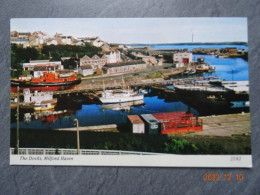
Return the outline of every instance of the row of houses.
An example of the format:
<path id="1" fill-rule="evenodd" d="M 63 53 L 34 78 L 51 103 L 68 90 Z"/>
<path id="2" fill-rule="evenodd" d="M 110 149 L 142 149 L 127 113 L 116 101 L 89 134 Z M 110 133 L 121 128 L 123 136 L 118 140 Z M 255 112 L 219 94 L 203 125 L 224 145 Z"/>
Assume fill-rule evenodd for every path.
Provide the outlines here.
<path id="1" fill-rule="evenodd" d="M 32 33 L 28 32 L 24 32 L 12 31 L 10 34 L 10 39 L 11 43 L 22 45 L 24 48 L 32 46 L 40 47 L 44 44 L 49 45 L 67 45 L 65 44 L 71 45 L 84 46 L 86 42 L 90 43 L 95 46 L 98 47 L 102 47 L 103 51 L 108 51 L 110 48 L 110 46 L 107 42 L 103 41 L 98 37 L 82 37 L 76 38 L 72 36 L 63 35 L 62 33 L 57 33 L 53 36 L 50 36 L 40 31 L 36 31 Z"/>
<path id="2" fill-rule="evenodd" d="M 107 64 L 100 68 L 95 71 L 94 70 L 90 65 L 86 65 L 82 66 L 79 67 L 79 73 L 84 76 L 91 75 L 97 72 L 101 74 L 111 74 L 109 75 L 118 74 L 127 73 L 141 70 L 147 68 L 147 64 L 144 61 L 140 60 L 134 60 L 132 61 L 125 62 L 113 63 Z"/>

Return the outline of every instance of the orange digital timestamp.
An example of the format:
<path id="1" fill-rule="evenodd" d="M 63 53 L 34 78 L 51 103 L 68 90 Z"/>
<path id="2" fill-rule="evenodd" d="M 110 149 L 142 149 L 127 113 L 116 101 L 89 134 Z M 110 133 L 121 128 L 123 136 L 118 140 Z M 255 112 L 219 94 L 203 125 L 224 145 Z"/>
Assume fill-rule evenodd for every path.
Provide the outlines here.
<path id="1" fill-rule="evenodd" d="M 223 176 L 219 174 L 204 174 L 204 181 L 218 181 L 222 180 L 227 181 L 231 181 L 233 179 L 231 174 L 224 174 Z M 236 174 L 235 176 L 235 180 L 238 181 L 243 181 L 244 177 L 243 174 Z"/>

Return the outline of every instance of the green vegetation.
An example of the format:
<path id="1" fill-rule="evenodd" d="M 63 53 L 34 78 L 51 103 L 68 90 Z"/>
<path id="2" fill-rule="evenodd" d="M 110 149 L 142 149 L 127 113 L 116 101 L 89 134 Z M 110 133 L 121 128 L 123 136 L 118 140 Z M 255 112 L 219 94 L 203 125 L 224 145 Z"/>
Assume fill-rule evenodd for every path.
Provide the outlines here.
<path id="1" fill-rule="evenodd" d="M 87 55 L 91 57 L 96 54 L 100 53 L 102 50 L 103 49 L 94 46 L 89 43 L 85 43 L 85 46 L 66 45 L 44 45 L 42 49 L 41 50 L 41 54 L 45 56 L 51 57 L 52 62 L 53 61 L 57 61 L 61 60 L 61 57 L 76 57 L 76 55 L 79 57 L 84 57 L 82 56 Z"/>
<path id="2" fill-rule="evenodd" d="M 175 136 L 159 135 L 136 134 L 126 133 L 100 132 L 94 132 L 82 131 L 80 134 L 80 147 L 83 149 L 119 150 L 130 151 L 155 152 L 160 153 L 185 154 L 251 154 L 251 147 L 250 136 L 234 136 L 228 137 L 206 136 L 191 136 L 173 135 Z M 20 147 L 37 148 L 71 148 L 76 149 L 77 144 L 76 141 L 76 132 L 72 132 L 48 130 L 28 130 L 22 129 L 20 132 Z M 11 147 L 16 147 L 16 129 L 11 129 Z"/>
<path id="3" fill-rule="evenodd" d="M 147 79 L 153 79 L 158 78 L 162 78 L 163 76 L 162 72 L 158 71 L 157 72 L 147 75 Z"/>
<path id="4" fill-rule="evenodd" d="M 64 68 L 67 69 L 75 68 L 76 64 L 75 60 L 78 60 L 75 58 L 80 58 L 84 56 L 85 55 L 87 55 L 91 57 L 96 54 L 100 53 L 102 49 L 91 45 L 90 43 L 85 43 L 85 46 L 63 45 L 44 45 L 41 49 L 33 47 L 30 47 L 24 48 L 20 45 L 15 44 L 11 44 L 11 77 L 17 77 L 22 75 L 23 73 L 22 74 L 23 69 L 22 68 L 21 63 L 26 63 L 30 61 L 31 60 L 43 60 L 60 61 L 62 56 L 63 57 L 72 57 L 72 59 L 64 61 Z"/>
<path id="5" fill-rule="evenodd" d="M 187 154 L 196 153 L 198 152 L 198 147 L 193 144 L 189 143 L 187 140 L 179 138 L 173 138 L 166 142 L 164 142 L 164 152 L 169 153 Z"/>

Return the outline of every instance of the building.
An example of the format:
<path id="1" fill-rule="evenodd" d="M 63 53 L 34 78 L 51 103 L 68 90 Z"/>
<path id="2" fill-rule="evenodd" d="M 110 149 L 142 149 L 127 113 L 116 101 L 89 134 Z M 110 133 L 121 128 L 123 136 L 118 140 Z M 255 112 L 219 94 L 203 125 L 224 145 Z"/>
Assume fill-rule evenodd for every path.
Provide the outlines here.
<path id="1" fill-rule="evenodd" d="M 18 37 L 19 33 L 16 31 L 11 31 L 10 35 L 10 39 L 20 39 Z"/>
<path id="2" fill-rule="evenodd" d="M 126 118 L 128 118 L 127 122 L 128 126 L 132 131 L 134 133 L 144 134 L 145 132 L 145 127 L 144 123 L 138 115 L 128 115 L 128 117 Z"/>
<path id="3" fill-rule="evenodd" d="M 85 43 L 81 41 L 77 41 L 75 45 L 78 46 L 85 46 Z"/>
<path id="4" fill-rule="evenodd" d="M 47 41 L 49 38 L 46 34 L 40 31 L 36 31 L 38 32 L 34 32 L 29 36 L 29 40 L 30 46 L 39 46 L 45 44 L 43 43 L 47 43 Z"/>
<path id="5" fill-rule="evenodd" d="M 36 78 L 38 78 L 44 75 L 44 72 L 49 71 L 47 72 L 52 72 L 54 73 L 57 69 L 56 70 L 55 66 L 51 66 L 37 65 L 39 66 L 34 66 L 32 69 L 33 73 L 33 77 Z"/>
<path id="6" fill-rule="evenodd" d="M 65 44 L 71 45 L 74 41 L 73 37 L 71 36 L 67 36 L 63 35 L 60 33 L 56 33 L 54 36 L 54 40 L 56 40 L 58 44 L 62 44 L 67 45 Z"/>
<path id="7" fill-rule="evenodd" d="M 92 43 L 93 45 L 97 47 L 101 47 L 104 43 L 104 41 L 103 41 L 98 38 L 99 39 L 94 40 Z"/>
<path id="8" fill-rule="evenodd" d="M 235 48 L 225 48 L 224 52 L 226 53 L 230 53 L 233 54 L 237 53 L 237 49 Z"/>
<path id="9" fill-rule="evenodd" d="M 110 45 L 108 43 L 104 42 L 105 43 L 101 46 L 102 50 L 102 51 L 106 52 L 110 51 Z"/>
<path id="10" fill-rule="evenodd" d="M 24 49 L 25 48 L 30 46 L 28 39 L 11 39 L 10 43 L 11 41 L 11 45 L 12 44 L 22 45 Z"/>
<path id="11" fill-rule="evenodd" d="M 90 57 L 86 55 L 82 58 L 80 60 L 80 66 L 83 66 L 90 65 L 94 71 L 98 69 L 102 69 L 103 66 L 107 63 L 107 59 L 106 55 L 99 55 L 97 54 L 92 57 Z"/>
<path id="12" fill-rule="evenodd" d="M 54 39 L 53 40 L 49 40 L 47 41 L 47 45 L 58 45 L 58 41 Z"/>
<path id="13" fill-rule="evenodd" d="M 18 37 L 20 39 L 29 39 L 30 33 L 28 32 L 19 32 Z"/>
<path id="14" fill-rule="evenodd" d="M 142 69 L 146 69 L 147 65 L 144 61 L 140 60 L 136 61 L 122 62 L 118 63 L 106 64 L 103 68 L 104 73 L 111 74 L 116 74 L 132 72 L 141 70 Z"/>
<path id="15" fill-rule="evenodd" d="M 51 62 L 48 60 L 32 60 L 28 63 L 22 63 L 23 69 L 26 70 L 30 70 L 34 71 L 34 77 L 37 78 L 44 74 L 42 73 L 47 70 L 47 71 L 54 72 L 57 70 L 64 70 L 63 65 L 61 65 L 61 61 L 55 61 Z"/>
<path id="16" fill-rule="evenodd" d="M 94 74 L 94 72 L 91 66 L 89 65 L 83 65 L 85 66 L 80 66 L 78 70 L 79 74 L 83 75 L 84 76 L 90 75 Z"/>
<path id="17" fill-rule="evenodd" d="M 181 63 L 188 64 L 192 62 L 193 62 L 192 57 L 193 57 L 192 53 L 188 52 L 177 52 L 179 53 L 174 53 L 173 56 L 173 62 L 176 63 Z"/>
<path id="18" fill-rule="evenodd" d="M 53 100 L 53 91 L 42 92 L 34 91 L 34 94 L 32 94 L 31 95 L 30 90 L 31 89 L 27 88 L 23 90 L 24 100 L 25 103 L 40 103 L 44 101 L 48 101 Z"/>
<path id="19" fill-rule="evenodd" d="M 106 53 L 107 61 L 108 65 L 110 63 L 117 63 L 122 61 L 121 56 L 121 52 L 117 50 L 118 51 L 114 51 Z"/>

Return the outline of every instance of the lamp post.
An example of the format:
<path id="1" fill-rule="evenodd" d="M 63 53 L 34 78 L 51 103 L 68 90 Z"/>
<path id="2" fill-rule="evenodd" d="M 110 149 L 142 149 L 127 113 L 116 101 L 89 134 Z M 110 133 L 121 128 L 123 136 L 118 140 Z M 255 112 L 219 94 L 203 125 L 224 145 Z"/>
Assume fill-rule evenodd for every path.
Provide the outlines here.
<path id="1" fill-rule="evenodd" d="M 78 119 L 75 118 L 74 121 L 75 122 L 74 125 L 76 122 L 77 130 L 77 153 L 79 156 L 80 152 L 80 146 L 79 133 L 79 126 Z"/>

